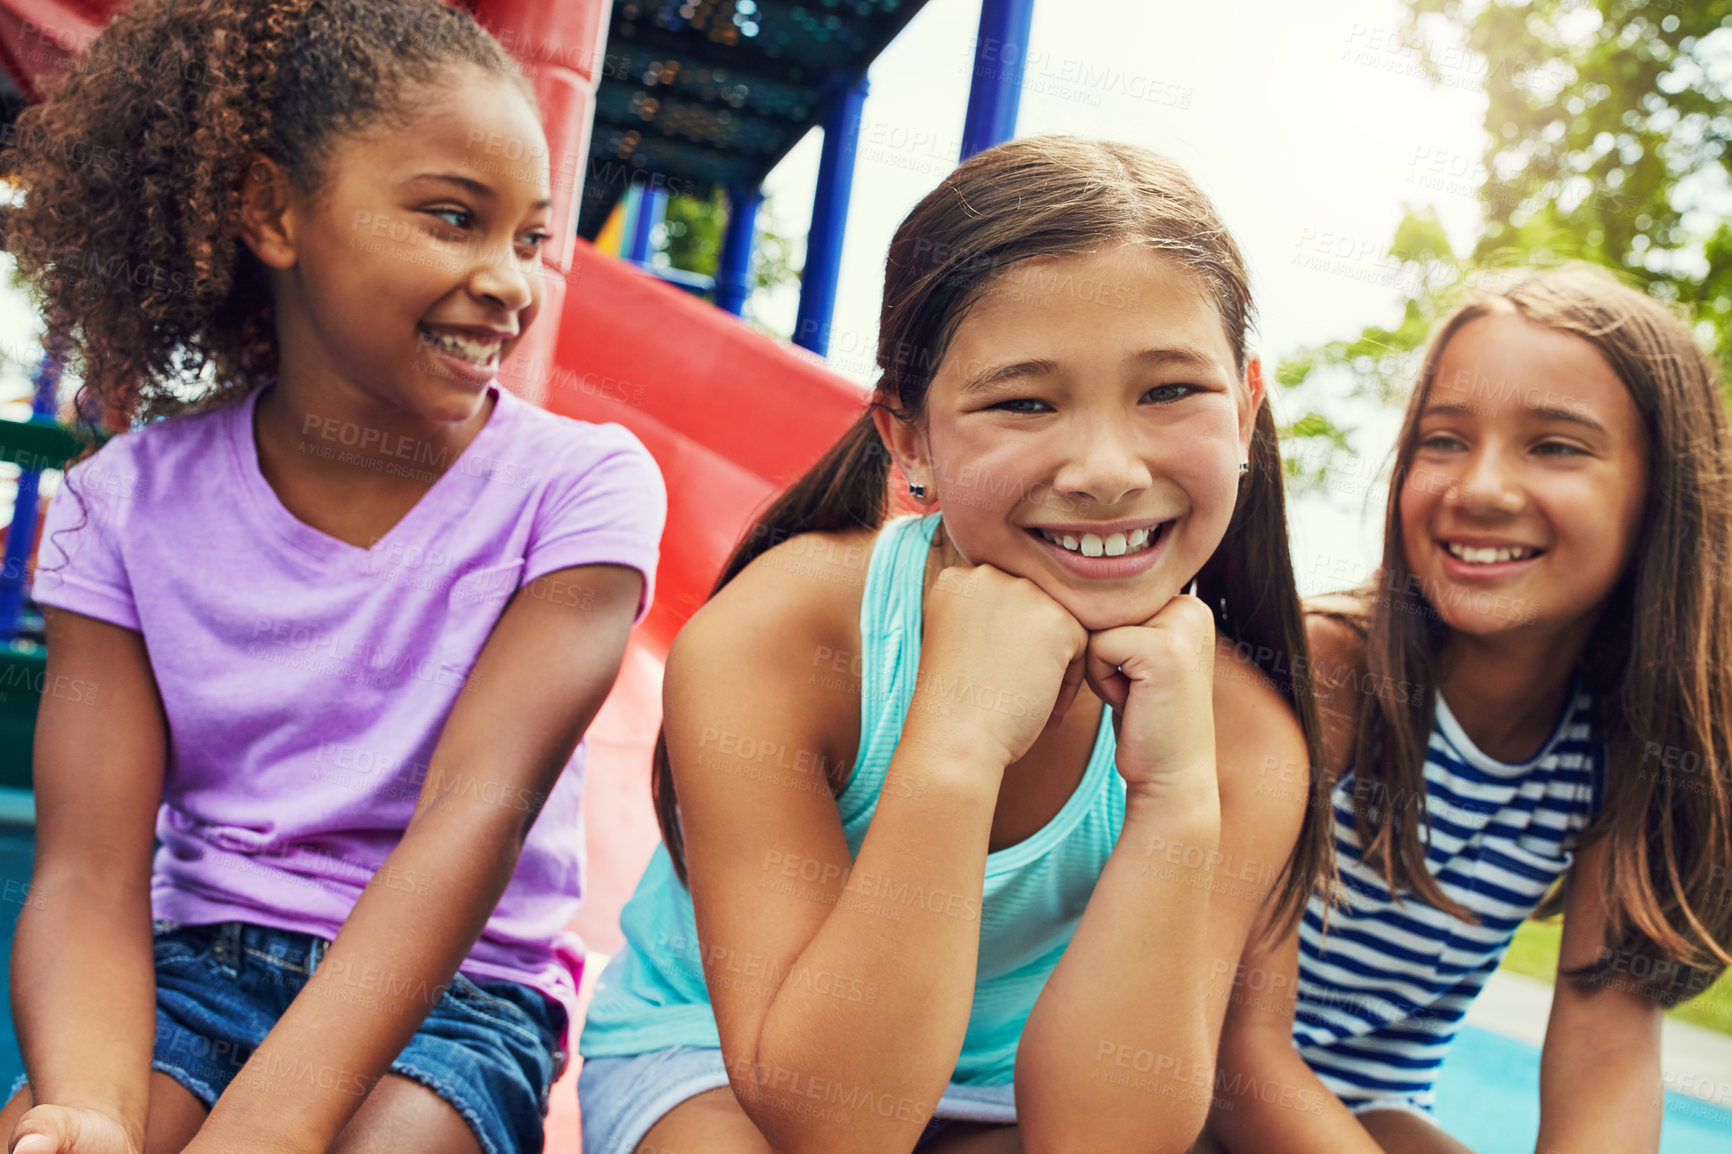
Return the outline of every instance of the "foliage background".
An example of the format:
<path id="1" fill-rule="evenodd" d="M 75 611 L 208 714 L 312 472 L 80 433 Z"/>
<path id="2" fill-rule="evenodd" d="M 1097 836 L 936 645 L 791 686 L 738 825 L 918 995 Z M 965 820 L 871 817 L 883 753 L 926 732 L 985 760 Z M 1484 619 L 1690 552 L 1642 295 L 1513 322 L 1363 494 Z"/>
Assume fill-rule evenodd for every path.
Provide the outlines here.
<path id="1" fill-rule="evenodd" d="M 1687 314 L 1720 363 L 1723 388 L 1732 375 L 1732 163 L 1727 150 L 1732 134 L 1732 3 L 1724 0 L 1546 0 L 1523 4 L 1461 0 L 1403 0 L 1402 42 L 1436 84 L 1478 79 L 1487 95 L 1483 156 L 1478 170 L 1462 173 L 1447 167 L 1431 175 L 1437 183 L 1477 181 L 1482 233 L 1469 251 L 1457 253 L 1430 205 L 1409 206 L 1390 243 L 1386 260 L 1404 298 L 1398 318 L 1281 358 L 1276 373 L 1294 417 L 1283 429 L 1289 478 L 1301 490 L 1329 485 L 1346 460 L 1356 457 L 1355 430 L 1327 414 L 1320 396 L 1327 382 L 1344 383 L 1349 396 L 1388 405 L 1405 397 L 1426 335 L 1476 277 L 1518 265 L 1583 260 L 1602 265 Z"/>
<path id="2" fill-rule="evenodd" d="M 719 187 L 707 197 L 684 195 L 669 197 L 660 239 L 661 253 L 673 268 L 713 277 L 719 262 L 723 235 L 728 217 L 727 195 Z M 759 209 L 757 235 L 753 257 L 753 281 L 755 290 L 771 290 L 799 282 L 796 250 L 802 246 L 788 236 L 778 220 L 773 201 L 767 197 Z M 749 298 L 744 319 L 768 334 L 785 338 L 787 334 L 774 331 Z"/>

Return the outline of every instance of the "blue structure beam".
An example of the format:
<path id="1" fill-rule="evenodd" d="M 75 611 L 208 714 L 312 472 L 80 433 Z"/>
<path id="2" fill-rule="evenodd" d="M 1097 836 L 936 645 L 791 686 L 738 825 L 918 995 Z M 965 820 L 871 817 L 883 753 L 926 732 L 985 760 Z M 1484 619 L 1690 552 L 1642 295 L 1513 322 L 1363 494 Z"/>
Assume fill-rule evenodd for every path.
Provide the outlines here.
<path id="1" fill-rule="evenodd" d="M 9 641 L 17 635 L 28 561 L 35 539 L 38 517 L 40 471 L 24 468 L 18 478 L 12 518 L 7 533 L 3 558 L 0 562 L 0 642 Z M 34 378 L 32 420 L 52 422 L 62 367 L 61 358 L 51 349 L 44 354 Z"/>
<path id="2" fill-rule="evenodd" d="M 983 0 L 976 44 L 974 68 L 959 160 L 964 159 L 1015 136 L 1023 77 L 1026 66 L 1034 0 Z"/>
<path id="3" fill-rule="evenodd" d="M 638 202 L 631 221 L 631 228 L 627 238 L 625 258 L 639 264 L 646 264 L 655 249 L 652 242 L 654 229 L 664 221 L 666 208 L 666 193 L 664 189 L 638 187 L 636 191 Z"/>
<path id="4" fill-rule="evenodd" d="M 811 227 L 809 232 L 797 321 L 793 342 L 822 356 L 827 352 L 841 262 L 841 255 L 863 109 L 868 87 L 865 75 L 835 95 L 829 103 L 823 124 L 823 141 Z"/>
<path id="5" fill-rule="evenodd" d="M 729 213 L 715 280 L 715 305 L 735 315 L 741 315 L 752 288 L 752 261 L 756 231 L 757 212 L 764 199 L 762 189 L 754 187 L 732 186 L 728 188 Z"/>

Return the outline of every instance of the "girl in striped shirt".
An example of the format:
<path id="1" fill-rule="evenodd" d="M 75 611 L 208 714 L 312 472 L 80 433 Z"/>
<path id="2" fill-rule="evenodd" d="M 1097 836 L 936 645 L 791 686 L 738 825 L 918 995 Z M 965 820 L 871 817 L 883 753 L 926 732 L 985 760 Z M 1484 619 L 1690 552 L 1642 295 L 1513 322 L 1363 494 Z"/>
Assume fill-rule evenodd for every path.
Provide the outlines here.
<path id="1" fill-rule="evenodd" d="M 1239 991 L 1264 1023 L 1222 1046 L 1225 1103 L 1218 1103 L 1210 1132 L 1231 1151 L 1465 1151 L 1431 1121 L 1435 1077 L 1462 1018 L 1527 916 L 1562 910 L 1564 923 L 1558 981 L 1542 1060 L 1539 1150 L 1656 1151 L 1661 1123 L 1660 1010 L 1704 991 L 1730 958 L 1728 757 L 1732 757 L 1732 604 L 1722 563 L 1732 545 L 1727 420 L 1711 364 L 1665 307 L 1592 268 L 1528 272 L 1455 310 L 1433 338 L 1398 441 L 1381 570 L 1371 585 L 1311 605 L 1310 629 L 1332 791 L 1340 883 L 1333 908 L 1314 898 L 1299 931 L 1240 974 Z M 1308 1100 L 1321 1081 L 1325 1110 L 1311 1117 L 1281 1108 L 1284 1090 Z"/>

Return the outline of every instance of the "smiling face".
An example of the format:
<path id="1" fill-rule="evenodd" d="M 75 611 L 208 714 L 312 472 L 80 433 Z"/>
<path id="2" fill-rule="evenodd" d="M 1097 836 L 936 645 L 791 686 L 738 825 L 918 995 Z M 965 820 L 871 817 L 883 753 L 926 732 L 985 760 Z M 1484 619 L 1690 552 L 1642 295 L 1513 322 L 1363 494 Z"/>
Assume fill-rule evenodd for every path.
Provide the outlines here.
<path id="1" fill-rule="evenodd" d="M 997 279 L 959 324 L 928 390 L 921 419 L 911 426 L 879 421 L 911 482 L 925 484 L 942 505 L 945 532 L 960 562 L 993 566 L 1036 583 L 1091 631 L 1146 621 L 1188 583 L 1220 544 L 1232 516 L 1261 386 L 1241 383 L 1220 315 L 1201 280 L 1138 244 L 1113 245 L 1092 254 L 1023 261 Z"/>
<path id="2" fill-rule="evenodd" d="M 293 374 L 360 391 L 372 399 L 434 423 L 466 420 L 477 412 L 489 384 L 538 311 L 542 293 L 540 251 L 549 223 L 548 149 L 534 111 L 509 81 L 466 64 L 449 70 L 437 84 L 407 86 L 401 102 L 417 114 L 409 125 L 340 138 L 333 147 L 324 184 L 314 203 L 295 195 L 283 227 L 292 229 L 293 259 L 273 273 L 285 381 Z"/>
<path id="3" fill-rule="evenodd" d="M 1424 594 L 1450 628 L 1479 636 L 1529 628 L 1554 633 L 1587 631 L 1630 560 L 1646 495 L 1648 452 L 1644 427 L 1629 392 L 1611 367 L 1587 340 L 1507 313 L 1495 313 L 1466 322 L 1444 347 L 1418 423 L 1411 468 L 1400 496 L 1400 521 L 1407 564 Z"/>

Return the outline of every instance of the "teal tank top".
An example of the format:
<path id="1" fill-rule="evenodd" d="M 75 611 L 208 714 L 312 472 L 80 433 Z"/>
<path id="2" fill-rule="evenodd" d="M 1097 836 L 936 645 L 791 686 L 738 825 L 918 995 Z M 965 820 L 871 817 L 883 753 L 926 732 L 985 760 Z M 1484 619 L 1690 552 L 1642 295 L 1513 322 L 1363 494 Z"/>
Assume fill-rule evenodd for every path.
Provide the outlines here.
<path id="1" fill-rule="evenodd" d="M 1027 1016 L 1070 940 L 1120 832 L 1124 811 L 1124 783 L 1114 764 L 1115 745 L 1110 714 L 1104 708 L 1092 755 L 1079 786 L 1054 818 L 1033 836 L 986 856 L 976 986 L 964 1043 L 951 1081 L 989 1087 L 1012 1083 L 1017 1044 Z M 583 1057 L 629 1056 L 680 1045 L 717 1048 L 720 1042 L 710 1006 L 690 895 L 678 880 L 664 846 L 658 847 L 620 919 L 625 944 L 601 973 L 578 1045 Z M 893 517 L 879 532 L 870 558 L 860 617 L 864 667 L 860 747 L 850 779 L 836 799 L 850 853 L 857 855 L 871 820 L 913 694 L 920 655 L 925 565 L 939 515 Z M 712 959 L 733 981 L 774 987 L 784 975 L 768 970 L 765 958 L 752 954 Z M 875 902 L 919 902 L 920 893 L 872 893 Z M 836 996 L 867 1001 L 876 994 L 857 981 Z"/>

